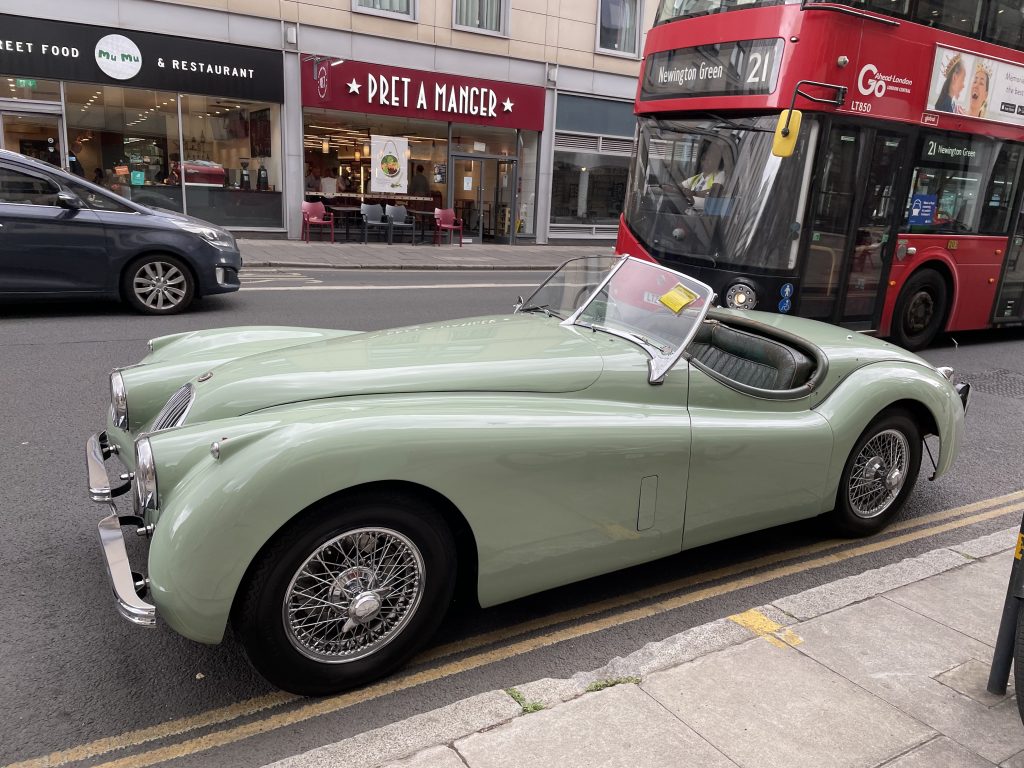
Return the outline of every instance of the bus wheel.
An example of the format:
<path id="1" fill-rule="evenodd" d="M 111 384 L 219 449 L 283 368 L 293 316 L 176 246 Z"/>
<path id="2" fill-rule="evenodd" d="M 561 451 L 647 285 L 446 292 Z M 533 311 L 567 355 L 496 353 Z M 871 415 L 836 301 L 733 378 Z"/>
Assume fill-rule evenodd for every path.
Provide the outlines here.
<path id="1" fill-rule="evenodd" d="M 945 319 L 948 302 L 946 282 L 938 272 L 932 269 L 922 269 L 911 276 L 904 286 L 897 300 L 893 317 L 892 338 L 894 342 L 909 350 L 919 350 L 929 345 L 941 328 Z"/>

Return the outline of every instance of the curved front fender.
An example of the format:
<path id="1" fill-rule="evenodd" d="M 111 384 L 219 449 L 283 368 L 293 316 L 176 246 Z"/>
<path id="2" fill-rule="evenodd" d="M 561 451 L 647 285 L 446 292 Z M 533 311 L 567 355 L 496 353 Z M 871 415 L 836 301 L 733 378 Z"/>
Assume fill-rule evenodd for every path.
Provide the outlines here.
<path id="1" fill-rule="evenodd" d="M 815 409 L 829 421 L 835 437 L 835 450 L 828 480 L 830 491 L 825 500 L 835 499 L 844 466 L 857 440 L 871 420 L 885 409 L 900 401 L 914 401 L 927 409 L 937 425 L 940 448 L 934 479 L 945 473 L 956 458 L 963 440 L 964 410 L 960 398 L 949 381 L 926 365 L 912 366 L 903 363 L 877 363 L 855 370 Z"/>

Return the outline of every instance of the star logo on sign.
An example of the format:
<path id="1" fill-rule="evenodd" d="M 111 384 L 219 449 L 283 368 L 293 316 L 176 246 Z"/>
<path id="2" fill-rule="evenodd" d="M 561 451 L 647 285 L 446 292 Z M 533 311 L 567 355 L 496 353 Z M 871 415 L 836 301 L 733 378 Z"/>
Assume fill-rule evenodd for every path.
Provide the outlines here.
<path id="1" fill-rule="evenodd" d="M 503 102 L 504 112 L 512 112 L 514 104 L 509 98 L 505 98 L 507 99 Z"/>
<path id="2" fill-rule="evenodd" d="M 357 81 L 354 77 L 353 80 L 347 84 L 349 90 L 349 94 L 359 94 L 361 85 Z"/>

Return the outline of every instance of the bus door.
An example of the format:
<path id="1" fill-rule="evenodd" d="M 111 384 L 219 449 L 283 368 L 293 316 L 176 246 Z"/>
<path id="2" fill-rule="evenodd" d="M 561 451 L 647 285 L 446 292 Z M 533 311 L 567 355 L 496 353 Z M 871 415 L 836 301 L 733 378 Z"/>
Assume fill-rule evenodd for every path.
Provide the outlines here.
<path id="1" fill-rule="evenodd" d="M 813 206 L 812 228 L 805 256 L 801 285 L 799 314 L 859 330 L 875 330 L 880 320 L 885 285 L 897 240 L 896 235 L 906 195 L 901 195 L 909 137 L 869 127 L 833 124 L 818 162 L 816 191 Z"/>
<path id="2" fill-rule="evenodd" d="M 1024 209 L 1018 215 L 1016 228 L 1010 239 L 1000 290 L 997 298 L 993 322 L 997 324 L 1010 323 L 1019 323 L 1024 320 Z"/>

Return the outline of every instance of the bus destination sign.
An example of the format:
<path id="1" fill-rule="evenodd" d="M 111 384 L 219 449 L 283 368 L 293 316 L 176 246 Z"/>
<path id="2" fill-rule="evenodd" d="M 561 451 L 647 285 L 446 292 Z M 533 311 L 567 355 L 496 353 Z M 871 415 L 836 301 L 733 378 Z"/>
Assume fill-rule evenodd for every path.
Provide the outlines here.
<path id="1" fill-rule="evenodd" d="M 647 58 L 639 98 L 644 101 L 727 95 L 770 95 L 777 86 L 783 51 L 783 40 L 771 38 L 700 46 L 653 53 Z"/>

